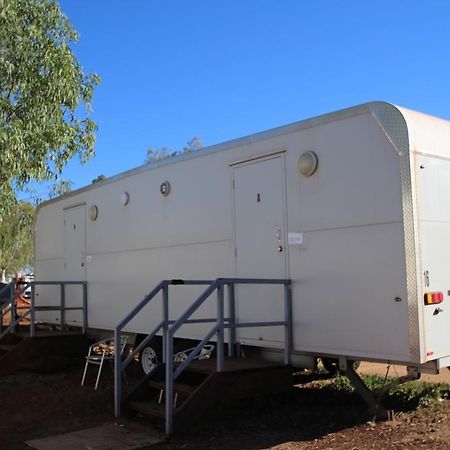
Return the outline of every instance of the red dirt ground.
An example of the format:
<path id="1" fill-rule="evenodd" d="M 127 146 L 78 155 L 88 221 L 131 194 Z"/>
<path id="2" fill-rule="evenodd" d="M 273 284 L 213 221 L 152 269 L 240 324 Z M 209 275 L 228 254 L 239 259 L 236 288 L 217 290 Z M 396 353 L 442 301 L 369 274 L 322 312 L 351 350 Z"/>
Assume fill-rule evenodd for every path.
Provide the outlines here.
<path id="1" fill-rule="evenodd" d="M 198 425 L 188 433 L 174 437 L 168 442 L 151 447 L 156 450 L 184 449 L 188 450 L 209 449 L 328 449 L 332 448 L 353 449 L 404 449 L 409 448 L 450 449 L 450 401 L 434 402 L 430 407 L 404 412 L 397 411 L 393 422 L 368 422 L 365 407 L 355 395 L 329 391 L 315 387 L 313 382 L 294 386 L 289 394 L 268 397 L 263 399 L 242 401 L 232 406 L 212 411 L 207 417 L 199 418 Z M 95 392 L 92 387 L 94 372 L 89 379 L 89 386 L 80 387 L 82 366 L 78 364 L 62 373 L 36 374 L 23 372 L 0 378 L 0 448 L 10 450 L 27 449 L 24 441 L 91 427 L 113 421 L 112 373 L 106 369 L 99 390 Z M 146 423 L 146 419 L 137 417 L 138 422 Z"/>

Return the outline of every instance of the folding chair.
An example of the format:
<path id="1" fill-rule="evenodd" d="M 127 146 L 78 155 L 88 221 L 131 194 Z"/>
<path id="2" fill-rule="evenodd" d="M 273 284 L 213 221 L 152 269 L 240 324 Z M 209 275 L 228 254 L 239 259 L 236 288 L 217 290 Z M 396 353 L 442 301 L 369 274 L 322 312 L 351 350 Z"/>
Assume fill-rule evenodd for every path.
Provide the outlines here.
<path id="1" fill-rule="evenodd" d="M 100 378 L 101 372 L 105 361 L 113 362 L 115 358 L 115 341 L 114 337 L 113 337 L 96 342 L 89 347 L 88 355 L 86 357 L 86 362 L 82 379 L 81 386 L 85 385 L 84 384 L 86 375 L 89 364 L 99 366 L 98 372 L 95 385 L 95 390 L 97 390 L 98 385 Z M 126 346 L 128 337 L 122 335 L 120 345 L 120 356 L 122 356 Z"/>

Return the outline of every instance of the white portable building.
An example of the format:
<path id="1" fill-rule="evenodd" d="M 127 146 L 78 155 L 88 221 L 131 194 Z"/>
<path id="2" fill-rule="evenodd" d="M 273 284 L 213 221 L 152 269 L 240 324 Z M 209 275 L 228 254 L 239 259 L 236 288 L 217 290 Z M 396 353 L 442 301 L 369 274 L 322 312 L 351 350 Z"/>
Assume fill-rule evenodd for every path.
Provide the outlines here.
<path id="1" fill-rule="evenodd" d="M 89 327 L 110 330 L 162 279 L 214 279 L 220 277 L 287 278 L 292 280 L 294 355 L 333 355 L 365 360 L 391 361 L 432 370 L 450 364 L 450 210 L 450 122 L 382 102 L 374 102 L 265 131 L 131 170 L 39 205 L 35 234 L 35 274 L 37 280 L 84 280 L 88 281 Z M 237 291 L 237 319 L 242 322 L 280 320 L 283 314 L 282 288 L 275 286 L 240 286 Z M 240 344 L 279 351 L 283 345 L 282 328 L 239 328 L 237 337 Z M 126 331 L 146 334 L 161 318 L 161 305 L 154 302 L 132 321 Z M 200 291 L 198 287 L 185 287 L 171 295 L 170 314 L 175 319 L 188 307 Z M 193 339 L 203 339 L 206 328 L 194 324 L 183 326 L 181 336 Z M 37 304 L 51 304 L 54 287 L 37 286 Z M 213 317 L 216 306 L 212 300 L 198 312 L 197 317 Z M 67 287 L 66 304 L 79 302 L 78 287 Z M 82 323 L 79 312 L 67 312 L 67 323 L 75 325 Z M 57 323 L 60 315 L 49 312 L 40 314 L 42 320 Z"/>

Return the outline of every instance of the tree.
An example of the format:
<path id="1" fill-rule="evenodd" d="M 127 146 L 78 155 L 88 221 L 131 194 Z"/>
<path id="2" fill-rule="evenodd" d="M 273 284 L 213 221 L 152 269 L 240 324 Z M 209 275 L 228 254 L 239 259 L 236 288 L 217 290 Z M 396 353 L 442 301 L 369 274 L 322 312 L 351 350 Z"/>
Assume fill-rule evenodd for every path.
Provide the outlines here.
<path id="1" fill-rule="evenodd" d="M 102 174 L 96 177 L 96 178 L 92 180 L 92 184 L 102 181 L 106 179 L 106 176 Z"/>
<path id="2" fill-rule="evenodd" d="M 187 142 L 185 147 L 181 150 L 172 151 L 168 147 L 164 147 L 156 149 L 151 148 L 147 149 L 147 155 L 145 161 L 146 164 L 149 164 L 158 161 L 174 157 L 184 153 L 187 153 L 201 149 L 203 145 L 201 141 L 198 137 L 195 136 Z"/>
<path id="3" fill-rule="evenodd" d="M 70 46 L 77 42 L 77 34 L 55 0 L 0 0 L 0 212 L 5 210 L 5 205 L 14 206 L 14 189 L 23 188 L 30 180 L 47 181 L 56 181 L 65 165 L 76 154 L 83 164 L 93 155 L 96 125 L 89 117 L 90 107 L 94 88 L 100 81 L 96 74 L 85 75 Z"/>
<path id="4" fill-rule="evenodd" d="M 71 191 L 72 189 L 73 184 L 72 180 L 60 179 L 52 185 L 49 191 L 48 195 L 50 199 L 63 195 Z"/>
<path id="5" fill-rule="evenodd" d="M 13 274 L 28 265 L 32 264 L 33 250 L 33 227 L 35 210 L 32 204 L 22 202 L 18 202 L 8 215 L 2 217 L 0 223 L 0 267 L 3 277 L 6 273 Z"/>
<path id="6" fill-rule="evenodd" d="M 195 136 L 192 138 L 187 142 L 185 147 L 183 147 L 183 152 L 190 152 L 198 150 L 202 148 L 204 146 L 203 145 L 200 139 L 196 136 Z"/>

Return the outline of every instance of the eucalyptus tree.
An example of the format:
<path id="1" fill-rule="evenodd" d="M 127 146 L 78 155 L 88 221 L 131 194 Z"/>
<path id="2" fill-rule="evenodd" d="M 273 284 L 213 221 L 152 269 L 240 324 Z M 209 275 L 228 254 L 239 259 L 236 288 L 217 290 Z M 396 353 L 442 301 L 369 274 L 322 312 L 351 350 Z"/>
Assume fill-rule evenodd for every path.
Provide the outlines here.
<path id="1" fill-rule="evenodd" d="M 10 209 L 9 213 L 3 217 L 2 223 L 0 227 L 0 281 L 4 282 L 6 274 L 12 275 L 23 268 L 32 264 L 33 256 L 33 229 L 35 208 L 31 204 L 24 202 L 17 202 L 14 207 Z"/>
<path id="2" fill-rule="evenodd" d="M 0 0 L 0 220 L 4 220 L 8 205 L 16 205 L 14 192 L 33 180 L 52 182 L 56 181 L 65 165 L 72 157 L 77 156 L 83 164 L 94 154 L 94 148 L 96 125 L 90 117 L 92 96 L 95 86 L 100 82 L 97 74 L 85 74 L 72 49 L 78 38 L 77 33 L 55 0 Z"/>

